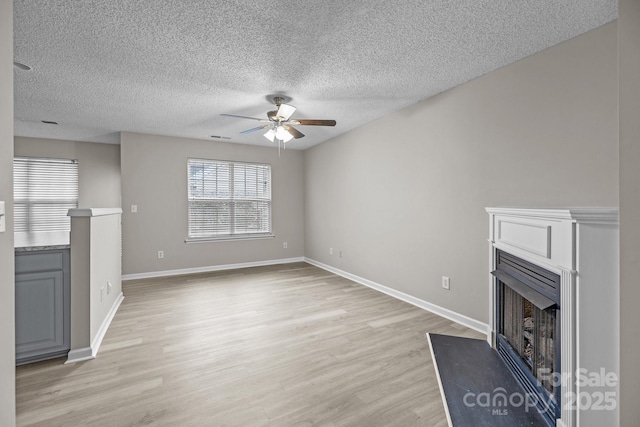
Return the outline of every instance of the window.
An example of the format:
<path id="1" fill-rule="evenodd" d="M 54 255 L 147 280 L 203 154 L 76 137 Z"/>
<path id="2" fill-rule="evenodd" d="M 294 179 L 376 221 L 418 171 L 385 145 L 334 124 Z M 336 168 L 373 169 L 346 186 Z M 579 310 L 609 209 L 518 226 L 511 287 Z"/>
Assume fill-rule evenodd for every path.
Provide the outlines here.
<path id="1" fill-rule="evenodd" d="M 69 244 L 70 219 L 67 215 L 68 209 L 78 208 L 78 160 L 15 157 L 14 162 L 14 227 L 16 246 L 29 246 L 35 244 Z"/>
<path id="2" fill-rule="evenodd" d="M 197 240 L 271 236 L 271 165 L 198 159 L 188 159 L 188 239 Z"/>

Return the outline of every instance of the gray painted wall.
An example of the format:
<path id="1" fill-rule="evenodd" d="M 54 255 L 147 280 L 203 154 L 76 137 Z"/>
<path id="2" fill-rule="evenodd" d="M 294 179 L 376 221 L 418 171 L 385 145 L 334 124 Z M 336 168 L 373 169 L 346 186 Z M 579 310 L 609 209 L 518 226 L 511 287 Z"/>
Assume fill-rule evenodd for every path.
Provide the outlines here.
<path id="1" fill-rule="evenodd" d="M 619 91 L 620 103 L 619 107 L 620 123 L 620 216 L 621 220 L 620 231 L 621 280 L 620 291 L 620 340 L 621 344 L 620 377 L 620 410 L 622 426 L 636 426 L 640 417 L 640 406 L 638 402 L 640 395 L 640 370 L 637 363 L 640 350 L 640 335 L 638 331 L 638 301 L 640 301 L 640 228 L 639 223 L 640 211 L 640 78 L 640 0 L 620 0 L 619 5 Z"/>
<path id="2" fill-rule="evenodd" d="M 305 151 L 305 256 L 481 321 L 488 322 L 488 217 L 483 208 L 490 206 L 618 206 L 617 29 L 614 22 L 503 68 L 313 148 Z M 441 289 L 442 275 L 451 277 L 451 291 Z"/>
<path id="3" fill-rule="evenodd" d="M 90 280 L 91 254 L 91 244 L 90 237 L 91 233 L 90 218 L 85 217 L 72 218 L 71 235 L 70 239 L 71 245 L 71 296 L 70 300 L 71 314 L 71 330 L 70 342 L 72 351 L 90 347 L 91 339 L 91 284 Z"/>
<path id="4" fill-rule="evenodd" d="M 303 231 L 303 155 L 301 151 L 284 150 L 279 158 L 277 149 L 210 141 L 195 140 L 182 138 L 129 133 L 121 133 L 121 151 L 123 218 L 123 274 L 134 274 L 264 261 L 302 257 L 304 248 Z M 188 157 L 268 163 L 272 164 L 272 227 L 276 238 L 189 244 L 184 243 L 187 236 L 187 161 Z M 165 258 L 159 260 L 156 253 L 160 250 L 164 251 Z M 138 213 L 131 213 L 131 204 L 137 205 Z M 283 242 L 288 242 L 288 249 L 283 248 Z"/>
<path id="5" fill-rule="evenodd" d="M 13 13 L 11 0 L 0 0 L 0 200 L 6 203 L 6 232 L 0 234 L 0 425 L 10 427 L 15 425 L 15 359 L 14 278 L 13 213 L 13 75 Z"/>
<path id="6" fill-rule="evenodd" d="M 119 145 L 72 141 L 19 137 L 15 137 L 14 151 L 16 156 L 63 158 L 63 159 L 78 159 L 79 181 L 79 208 L 110 208 L 121 207 L 120 149 Z"/>

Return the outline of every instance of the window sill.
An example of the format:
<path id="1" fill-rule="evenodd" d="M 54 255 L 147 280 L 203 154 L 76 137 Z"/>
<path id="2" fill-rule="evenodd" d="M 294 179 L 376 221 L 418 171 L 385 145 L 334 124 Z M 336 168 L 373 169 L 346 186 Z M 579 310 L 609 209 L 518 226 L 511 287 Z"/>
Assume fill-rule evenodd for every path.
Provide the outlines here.
<path id="1" fill-rule="evenodd" d="M 184 242 L 188 244 L 201 243 L 224 242 L 232 241 L 251 240 L 257 240 L 270 239 L 276 237 L 272 233 L 267 235 L 257 235 L 235 236 L 212 237 L 192 238 L 187 238 Z"/>
<path id="2" fill-rule="evenodd" d="M 67 247 L 70 243 L 70 231 L 59 231 L 55 232 L 14 232 L 14 248 L 53 246 L 63 245 Z"/>

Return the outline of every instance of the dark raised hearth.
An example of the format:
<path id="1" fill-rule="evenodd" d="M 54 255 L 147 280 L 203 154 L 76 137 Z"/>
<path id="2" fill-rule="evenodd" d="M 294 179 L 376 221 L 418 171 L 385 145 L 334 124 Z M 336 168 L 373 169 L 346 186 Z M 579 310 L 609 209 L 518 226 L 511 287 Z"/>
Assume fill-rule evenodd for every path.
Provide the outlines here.
<path id="1" fill-rule="evenodd" d="M 519 396 L 525 396 L 525 392 L 495 350 L 484 340 L 465 338 L 434 334 L 427 334 L 430 341 L 435 366 L 440 380 L 444 403 L 448 410 L 451 422 L 454 427 L 480 426 L 493 427 L 547 426 L 548 424 L 536 408 L 531 406 L 527 409 L 526 404 L 518 405 Z M 506 401 L 500 397 L 506 395 Z"/>

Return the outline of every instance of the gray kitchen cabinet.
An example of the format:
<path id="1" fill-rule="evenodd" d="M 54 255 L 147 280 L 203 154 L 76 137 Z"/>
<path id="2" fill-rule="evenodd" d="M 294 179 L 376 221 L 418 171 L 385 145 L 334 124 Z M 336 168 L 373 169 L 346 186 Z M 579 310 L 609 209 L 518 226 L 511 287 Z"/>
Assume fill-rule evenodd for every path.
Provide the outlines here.
<path id="1" fill-rule="evenodd" d="M 70 276 L 69 249 L 39 250 L 31 250 L 25 251 L 16 251 L 15 265 L 16 335 L 16 364 L 23 364 L 66 355 L 70 347 Z"/>

